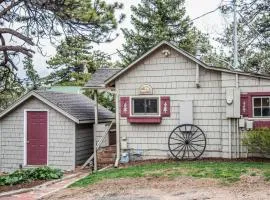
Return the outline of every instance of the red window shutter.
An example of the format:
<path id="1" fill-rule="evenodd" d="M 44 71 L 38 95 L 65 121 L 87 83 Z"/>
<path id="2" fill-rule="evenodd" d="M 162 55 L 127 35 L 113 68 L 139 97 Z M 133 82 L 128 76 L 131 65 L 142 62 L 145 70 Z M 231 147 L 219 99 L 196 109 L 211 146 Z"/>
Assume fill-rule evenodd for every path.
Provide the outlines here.
<path id="1" fill-rule="evenodd" d="M 130 98 L 128 97 L 120 97 L 120 105 L 121 113 L 120 111 L 121 117 L 129 117 L 130 113 Z"/>
<path id="2" fill-rule="evenodd" d="M 161 112 L 160 112 L 162 117 L 169 117 L 170 115 L 170 97 L 168 96 L 163 96 L 159 99 L 161 99 L 160 106 Z"/>
<path id="3" fill-rule="evenodd" d="M 249 96 L 245 94 L 241 94 L 241 98 L 240 107 L 241 105 L 240 110 L 240 114 L 244 117 L 249 117 L 249 108 L 250 110 L 249 106 L 250 102 L 249 103 L 249 98 L 248 98 Z"/>

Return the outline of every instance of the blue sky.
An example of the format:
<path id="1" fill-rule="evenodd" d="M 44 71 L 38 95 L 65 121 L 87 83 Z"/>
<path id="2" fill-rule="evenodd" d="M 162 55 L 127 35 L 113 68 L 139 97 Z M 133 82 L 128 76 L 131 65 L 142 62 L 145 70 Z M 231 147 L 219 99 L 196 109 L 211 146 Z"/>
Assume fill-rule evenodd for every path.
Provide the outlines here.
<path id="1" fill-rule="evenodd" d="M 198 27 L 202 31 L 209 34 L 210 38 L 215 37 L 219 34 L 221 34 L 226 25 L 226 21 L 222 15 L 219 11 L 208 15 L 198 20 L 194 21 L 194 25 Z M 221 4 L 221 0 L 186 0 L 187 15 L 189 15 L 191 19 L 193 19 L 216 8 Z M 35 67 L 41 76 L 46 76 L 49 72 L 46 66 L 46 62 L 49 58 L 55 54 L 55 48 L 51 45 L 50 45 L 49 41 L 42 41 L 43 45 L 43 50 L 46 54 L 46 56 L 41 55 L 39 52 L 34 55 L 34 61 Z M 97 45 L 96 44 L 95 48 L 99 49 L 109 54 L 115 53 L 117 49 L 121 49 L 121 46 L 124 41 L 124 39 L 120 31 L 120 30 L 116 31 L 121 35 L 117 39 L 110 43 Z M 122 27 L 132 28 L 130 21 L 130 5 L 137 5 L 141 0 L 118 0 L 118 2 L 122 2 L 124 4 L 124 8 L 121 12 L 126 13 L 126 18 L 124 22 L 119 26 L 119 30 Z M 117 54 L 111 59 L 116 60 L 118 59 Z M 23 76 L 23 71 L 19 71 L 20 76 Z M 107 2 L 114 2 L 114 0 L 107 0 Z"/>

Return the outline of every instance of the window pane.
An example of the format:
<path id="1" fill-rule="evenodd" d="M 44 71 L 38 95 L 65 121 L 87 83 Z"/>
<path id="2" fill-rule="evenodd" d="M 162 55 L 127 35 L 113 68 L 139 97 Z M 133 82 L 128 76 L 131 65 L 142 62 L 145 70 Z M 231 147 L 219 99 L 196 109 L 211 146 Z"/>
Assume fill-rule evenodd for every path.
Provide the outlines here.
<path id="1" fill-rule="evenodd" d="M 260 107 L 261 105 L 261 98 L 254 98 L 254 107 Z"/>
<path id="2" fill-rule="evenodd" d="M 254 116 L 261 116 L 261 108 L 254 108 Z"/>
<path id="3" fill-rule="evenodd" d="M 270 116 L 270 108 L 269 107 L 265 108 L 263 106 L 262 111 L 262 116 Z"/>
<path id="4" fill-rule="evenodd" d="M 269 106 L 269 98 L 262 98 L 262 106 Z"/>
<path id="5" fill-rule="evenodd" d="M 134 105 L 134 113 L 144 113 L 145 111 L 145 100 L 143 99 L 133 99 Z"/>
<path id="6" fill-rule="evenodd" d="M 157 113 L 158 112 L 157 107 L 158 107 L 157 104 L 157 99 L 146 99 L 146 112 L 149 113 Z"/>

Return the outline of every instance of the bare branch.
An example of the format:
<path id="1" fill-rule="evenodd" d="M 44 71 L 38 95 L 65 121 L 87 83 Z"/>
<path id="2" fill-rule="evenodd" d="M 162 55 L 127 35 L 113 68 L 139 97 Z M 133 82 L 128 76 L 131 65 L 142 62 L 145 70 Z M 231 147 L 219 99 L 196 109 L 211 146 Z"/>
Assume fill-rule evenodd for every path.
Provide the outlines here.
<path id="1" fill-rule="evenodd" d="M 19 38 L 27 43 L 31 45 L 35 45 L 34 44 L 31 38 L 29 37 L 27 37 L 20 33 L 12 29 L 8 28 L 0 28 L 0 34 L 4 34 L 6 33 L 16 36 L 18 38 Z"/>
<path id="2" fill-rule="evenodd" d="M 0 51 L 10 51 L 19 52 L 24 54 L 30 57 L 33 57 L 33 55 L 35 52 L 33 50 L 25 48 L 26 47 L 16 46 L 0 46 Z"/>
<path id="3" fill-rule="evenodd" d="M 10 5 L 9 5 L 3 9 L 0 13 L 0 18 L 1 18 L 9 12 L 7 11 L 9 11 L 14 7 L 18 5 L 22 2 L 23 2 L 23 0 L 19 0 L 17 1 L 13 0 Z"/>

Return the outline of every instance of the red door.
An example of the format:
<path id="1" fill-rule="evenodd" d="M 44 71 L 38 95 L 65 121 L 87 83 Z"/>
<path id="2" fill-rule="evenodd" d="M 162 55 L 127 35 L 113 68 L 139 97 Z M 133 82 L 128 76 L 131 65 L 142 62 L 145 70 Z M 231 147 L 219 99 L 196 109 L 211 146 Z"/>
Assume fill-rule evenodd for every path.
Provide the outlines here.
<path id="1" fill-rule="evenodd" d="M 47 112 L 41 111 L 29 111 L 31 112 L 27 112 L 27 165 L 46 165 L 47 163 Z"/>

